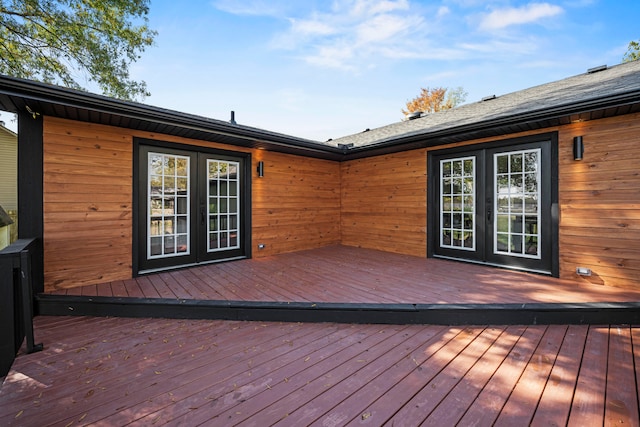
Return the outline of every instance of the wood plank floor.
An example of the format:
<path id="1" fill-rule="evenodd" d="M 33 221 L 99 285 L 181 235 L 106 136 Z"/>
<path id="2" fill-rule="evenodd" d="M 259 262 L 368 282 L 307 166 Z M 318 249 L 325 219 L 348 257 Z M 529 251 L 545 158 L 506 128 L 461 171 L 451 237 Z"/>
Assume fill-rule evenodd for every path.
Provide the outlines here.
<path id="1" fill-rule="evenodd" d="M 43 352 L 18 356 L 0 391 L 0 426 L 148 425 L 193 426 L 263 426 L 424 425 L 537 426 L 638 425 L 638 368 L 640 361 L 640 327 L 624 325 L 480 326 L 458 327 L 414 325 L 374 325 L 267 323 L 209 320 L 186 320 L 39 316 L 35 320 L 36 340 L 49 343 Z"/>
<path id="2" fill-rule="evenodd" d="M 640 301 L 640 283 L 637 278 L 629 279 L 629 288 L 617 288 L 589 283 L 586 279 L 572 281 L 490 267 L 436 259 L 429 259 L 343 246 L 331 246 L 318 249 L 262 258 L 257 258 L 202 266 L 148 275 L 129 280 L 106 283 L 77 288 L 56 290 L 50 293 L 61 295 L 108 296 L 145 298 L 168 298 L 198 300 L 214 300 L 296 302 L 463 304 L 508 303 L 567 303 Z"/>

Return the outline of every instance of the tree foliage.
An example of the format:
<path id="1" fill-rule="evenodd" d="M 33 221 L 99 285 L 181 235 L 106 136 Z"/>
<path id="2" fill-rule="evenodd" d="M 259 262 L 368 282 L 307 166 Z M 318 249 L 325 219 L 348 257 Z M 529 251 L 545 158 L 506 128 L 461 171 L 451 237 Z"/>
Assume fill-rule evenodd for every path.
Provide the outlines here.
<path id="1" fill-rule="evenodd" d="M 640 40 L 636 41 L 631 41 L 628 46 L 628 50 L 626 54 L 625 54 L 623 58 L 623 62 L 631 62 L 640 59 Z"/>
<path id="2" fill-rule="evenodd" d="M 463 103 L 466 99 L 467 94 L 461 86 L 451 90 L 447 88 L 438 87 L 432 88 L 422 88 L 419 95 L 406 103 L 406 109 L 401 109 L 402 113 L 406 116 L 414 112 L 432 113 L 453 108 Z"/>
<path id="3" fill-rule="evenodd" d="M 0 73 L 80 89 L 84 88 L 80 82 L 97 84 L 105 95 L 123 99 L 132 99 L 149 96 L 145 82 L 131 80 L 128 68 L 148 46 L 152 45 L 155 34 L 147 25 L 150 0 L 0 0 Z"/>

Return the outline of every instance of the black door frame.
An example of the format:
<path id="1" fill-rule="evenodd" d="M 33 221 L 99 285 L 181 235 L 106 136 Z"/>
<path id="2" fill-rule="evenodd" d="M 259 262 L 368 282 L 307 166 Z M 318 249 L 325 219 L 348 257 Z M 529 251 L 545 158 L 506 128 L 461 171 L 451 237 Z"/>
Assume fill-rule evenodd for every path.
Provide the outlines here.
<path id="1" fill-rule="evenodd" d="M 547 133 L 440 150 L 429 151 L 427 157 L 428 178 L 427 187 L 428 194 L 427 201 L 427 258 L 439 257 L 514 269 L 518 269 L 551 275 L 559 278 L 559 243 L 558 239 L 559 225 L 558 192 L 558 132 Z M 478 244 L 475 252 L 466 257 L 462 256 L 464 251 L 438 251 L 439 243 L 438 215 L 439 211 L 439 160 L 444 157 L 462 157 L 468 154 L 477 156 L 479 163 L 476 168 L 476 183 L 490 185 L 488 174 L 492 168 L 485 168 L 489 154 L 501 150 L 507 151 L 512 149 L 517 150 L 535 144 L 544 145 L 543 161 L 549 161 L 548 173 L 541 177 L 550 187 L 547 203 L 541 216 L 549 244 L 545 248 L 548 254 L 549 271 L 542 271 L 532 267 L 532 263 L 527 258 L 508 257 L 509 263 L 502 263 L 507 260 L 489 253 L 492 243 L 485 240 L 482 244 Z M 487 200 L 476 199 L 476 233 L 486 237 L 493 226 L 487 222 Z"/>
<path id="2" fill-rule="evenodd" d="M 252 177 L 251 168 L 251 153 L 232 151 L 194 145 L 190 145 L 135 137 L 133 147 L 133 195 L 132 272 L 134 276 L 151 272 L 243 258 L 251 258 L 251 181 Z M 184 155 L 195 155 L 195 160 L 190 171 L 192 180 L 191 219 L 190 235 L 194 249 L 190 255 L 151 261 L 146 260 L 146 253 L 142 245 L 146 245 L 146 200 L 141 199 L 146 191 L 141 190 L 147 186 L 147 175 L 140 172 L 146 168 L 146 156 L 141 155 L 144 150 L 145 154 L 149 150 L 157 149 L 162 151 Z M 241 185 L 240 198 L 240 249 L 229 251 L 225 257 L 203 260 L 199 258 L 198 250 L 203 241 L 199 227 L 200 218 L 200 207 L 198 203 L 202 193 L 201 177 L 196 175 L 200 165 L 199 154 L 217 157 L 223 160 L 231 160 L 240 162 L 239 176 Z"/>

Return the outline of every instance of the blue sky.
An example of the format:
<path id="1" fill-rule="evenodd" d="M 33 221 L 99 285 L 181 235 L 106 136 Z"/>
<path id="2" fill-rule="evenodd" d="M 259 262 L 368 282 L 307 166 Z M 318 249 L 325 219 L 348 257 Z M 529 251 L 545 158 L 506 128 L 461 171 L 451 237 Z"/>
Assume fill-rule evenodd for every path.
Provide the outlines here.
<path id="1" fill-rule="evenodd" d="M 224 120 L 235 110 L 238 123 L 316 140 L 326 140 L 399 121 L 406 101 L 416 96 L 422 87 L 461 87 L 468 92 L 467 102 L 475 102 L 488 95 L 500 95 L 581 73 L 592 67 L 620 63 L 630 41 L 640 39 L 640 3 L 636 0 L 582 0 L 518 1 L 442 0 L 438 1 L 376 0 L 293 1 L 289 0 L 220 0 L 198 1 L 152 0 L 149 25 L 159 32 L 155 43 L 132 68 L 132 78 L 146 81 L 151 94 L 143 103 Z"/>

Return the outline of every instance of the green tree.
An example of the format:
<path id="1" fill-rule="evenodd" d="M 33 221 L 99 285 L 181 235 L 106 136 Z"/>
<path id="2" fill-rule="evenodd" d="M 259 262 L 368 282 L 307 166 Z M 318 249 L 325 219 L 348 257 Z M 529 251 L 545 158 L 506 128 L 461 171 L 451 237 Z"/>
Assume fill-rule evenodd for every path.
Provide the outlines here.
<path id="1" fill-rule="evenodd" d="M 406 109 L 401 110 L 405 116 L 415 112 L 431 113 L 454 108 L 463 103 L 466 99 L 467 94 L 461 86 L 455 89 L 441 88 L 443 87 L 430 88 L 422 88 L 419 95 L 406 103 Z"/>
<path id="2" fill-rule="evenodd" d="M 149 95 L 144 81 L 135 81 L 130 78 L 129 66 L 138 59 L 147 46 L 152 45 L 155 34 L 147 25 L 150 0 L 0 0 L 0 73 L 64 86 L 76 89 L 84 89 L 80 81 L 96 83 L 105 95 L 127 100 L 142 98 Z"/>
<path id="3" fill-rule="evenodd" d="M 623 58 L 623 62 L 629 62 L 634 61 L 640 59 L 640 40 L 638 41 L 631 41 L 628 46 L 628 50 L 626 54 L 625 54 Z"/>

